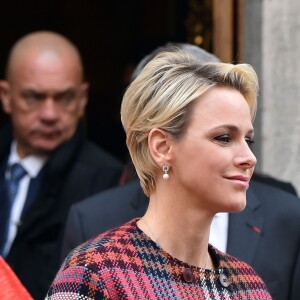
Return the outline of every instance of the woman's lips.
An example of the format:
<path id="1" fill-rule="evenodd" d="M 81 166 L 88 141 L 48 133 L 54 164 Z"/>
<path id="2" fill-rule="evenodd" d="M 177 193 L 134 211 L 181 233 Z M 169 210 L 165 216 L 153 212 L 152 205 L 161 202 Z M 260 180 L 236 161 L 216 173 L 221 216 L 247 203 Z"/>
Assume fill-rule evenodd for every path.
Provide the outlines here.
<path id="1" fill-rule="evenodd" d="M 235 176 L 230 176 L 225 178 L 233 182 L 242 186 L 247 187 L 249 186 L 250 177 L 241 175 L 233 175 Z"/>

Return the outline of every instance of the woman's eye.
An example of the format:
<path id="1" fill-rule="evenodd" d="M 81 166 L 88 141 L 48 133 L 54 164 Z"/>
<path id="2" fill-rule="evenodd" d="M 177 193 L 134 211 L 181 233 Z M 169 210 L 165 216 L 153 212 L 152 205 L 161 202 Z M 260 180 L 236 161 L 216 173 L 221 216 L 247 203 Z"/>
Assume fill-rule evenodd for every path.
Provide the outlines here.
<path id="1" fill-rule="evenodd" d="M 222 135 L 215 137 L 215 140 L 223 143 L 229 143 L 231 139 L 230 140 L 230 136 L 226 134 L 227 135 Z"/>
<path id="2" fill-rule="evenodd" d="M 255 143 L 254 139 L 252 138 L 247 138 L 245 139 L 247 144 L 248 144 L 249 147 Z"/>

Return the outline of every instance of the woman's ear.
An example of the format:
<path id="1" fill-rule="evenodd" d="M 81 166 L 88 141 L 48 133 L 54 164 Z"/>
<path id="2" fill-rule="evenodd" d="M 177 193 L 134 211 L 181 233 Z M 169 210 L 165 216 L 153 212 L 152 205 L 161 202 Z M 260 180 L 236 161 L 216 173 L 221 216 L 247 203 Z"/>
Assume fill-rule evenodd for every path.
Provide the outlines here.
<path id="1" fill-rule="evenodd" d="M 161 129 L 155 128 L 150 131 L 150 132 L 148 136 L 148 142 L 149 150 L 153 159 L 157 164 L 157 165 L 162 167 L 163 165 L 164 164 L 168 162 L 170 158 L 170 137 L 168 133 Z"/>

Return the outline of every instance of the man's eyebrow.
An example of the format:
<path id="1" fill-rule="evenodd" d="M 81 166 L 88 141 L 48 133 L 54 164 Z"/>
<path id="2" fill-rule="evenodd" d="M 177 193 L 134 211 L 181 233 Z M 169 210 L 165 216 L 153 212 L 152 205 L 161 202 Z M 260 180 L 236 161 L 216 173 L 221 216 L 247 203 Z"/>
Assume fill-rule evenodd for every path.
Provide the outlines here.
<path id="1" fill-rule="evenodd" d="M 46 93 L 42 91 L 40 91 L 30 88 L 26 89 L 25 89 L 21 92 L 23 96 L 24 95 L 33 95 L 42 96 L 46 95 Z"/>
<path id="2" fill-rule="evenodd" d="M 58 96 L 58 97 L 70 94 L 72 95 L 76 93 L 74 92 L 76 92 L 74 88 L 68 88 L 65 90 L 61 91 L 57 93 L 56 92 L 56 96 Z"/>
<path id="3" fill-rule="evenodd" d="M 27 94 L 43 95 L 47 95 L 47 91 L 40 91 L 33 88 L 27 88 L 22 91 L 22 94 L 26 95 Z M 66 89 L 65 90 L 59 91 L 55 94 L 59 96 L 62 95 L 62 96 L 66 94 L 73 94 L 75 93 L 75 89 L 72 87 Z"/>

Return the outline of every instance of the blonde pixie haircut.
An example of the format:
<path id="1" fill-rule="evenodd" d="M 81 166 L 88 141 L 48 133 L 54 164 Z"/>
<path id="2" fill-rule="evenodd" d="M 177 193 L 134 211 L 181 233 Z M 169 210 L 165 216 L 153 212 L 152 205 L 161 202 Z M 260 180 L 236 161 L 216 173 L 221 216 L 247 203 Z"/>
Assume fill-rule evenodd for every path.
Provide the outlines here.
<path id="1" fill-rule="evenodd" d="M 124 95 L 121 107 L 121 120 L 126 133 L 126 140 L 127 146 L 145 194 L 149 196 L 150 192 L 155 188 L 157 174 L 162 174 L 162 170 L 153 160 L 148 147 L 148 135 L 152 128 L 159 128 L 166 131 L 175 140 L 179 140 L 185 133 L 194 100 L 212 87 L 229 87 L 237 90 L 243 95 L 249 106 L 252 119 L 254 119 L 257 103 L 258 82 L 256 73 L 249 64 L 240 64 L 236 65 L 218 62 L 204 63 L 177 49 L 172 51 L 162 52 L 157 55 L 145 66 L 141 72 L 128 88 Z"/>

